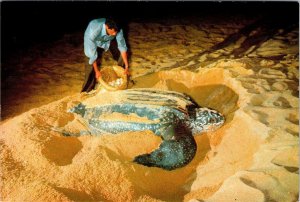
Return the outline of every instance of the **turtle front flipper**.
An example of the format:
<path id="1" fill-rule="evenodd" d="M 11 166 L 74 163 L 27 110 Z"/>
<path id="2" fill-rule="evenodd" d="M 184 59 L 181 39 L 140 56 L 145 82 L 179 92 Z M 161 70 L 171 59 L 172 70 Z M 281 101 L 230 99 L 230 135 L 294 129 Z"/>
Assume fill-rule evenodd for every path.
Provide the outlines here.
<path id="1" fill-rule="evenodd" d="M 149 154 L 145 154 L 135 157 L 134 162 L 150 167 L 157 167 L 162 168 L 168 170 L 173 170 L 184 166 L 191 162 L 195 155 L 196 154 L 197 146 L 195 141 L 190 130 L 186 126 L 184 123 L 180 122 L 172 126 L 174 130 L 174 135 L 172 139 L 167 140 L 163 140 L 162 144 L 155 150 Z"/>

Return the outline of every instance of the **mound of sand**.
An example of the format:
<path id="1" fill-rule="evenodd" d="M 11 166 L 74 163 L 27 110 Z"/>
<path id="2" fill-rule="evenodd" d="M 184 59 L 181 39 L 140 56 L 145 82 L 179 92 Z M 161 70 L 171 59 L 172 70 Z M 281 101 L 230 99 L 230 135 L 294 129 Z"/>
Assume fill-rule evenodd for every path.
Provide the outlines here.
<path id="1" fill-rule="evenodd" d="M 220 67 L 225 63 L 219 63 L 213 68 L 203 69 L 196 73 L 184 70 L 164 71 L 140 78 L 143 82 L 137 82 L 136 88 L 146 86 L 160 89 L 175 90 L 189 94 L 199 105 L 215 108 L 226 116 L 227 122 L 222 128 L 215 132 L 203 134 L 195 137 L 198 147 L 197 154 L 191 163 L 184 167 L 173 171 L 167 171 L 157 168 L 150 168 L 133 163 L 132 160 L 136 155 L 151 151 L 159 145 L 161 139 L 149 132 L 128 132 L 116 135 L 66 137 L 50 128 L 65 126 L 74 119 L 74 115 L 68 113 L 67 109 L 91 95 L 74 95 L 38 108 L 33 109 L 2 124 L 1 129 L 1 171 L 3 186 L 1 190 L 4 201 L 8 200 L 85 201 L 99 200 L 118 201 L 183 201 L 198 199 L 212 201 L 229 201 L 235 199 L 241 201 L 246 201 L 250 198 L 256 201 L 274 200 L 291 201 L 296 199 L 298 191 L 298 179 L 297 137 L 292 133 L 288 132 L 298 119 L 296 111 L 289 108 L 283 107 L 279 109 L 270 107 L 266 111 L 262 105 L 268 101 L 268 95 L 252 95 L 233 77 L 229 70 Z M 253 72 L 236 63 L 231 66 L 240 72 L 244 72 L 244 76 L 249 77 Z M 276 110 L 285 110 L 284 117 L 278 118 L 273 117 Z M 71 128 L 81 128 L 80 122 L 73 121 Z M 285 122 L 283 128 L 279 127 L 279 121 Z M 290 99 L 290 106 L 298 102 Z"/>

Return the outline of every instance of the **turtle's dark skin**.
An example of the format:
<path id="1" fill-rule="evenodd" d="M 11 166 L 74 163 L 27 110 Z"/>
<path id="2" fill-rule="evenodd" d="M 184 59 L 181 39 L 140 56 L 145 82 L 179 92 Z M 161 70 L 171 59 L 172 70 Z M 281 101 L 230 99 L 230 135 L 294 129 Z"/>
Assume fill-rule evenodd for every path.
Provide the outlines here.
<path id="1" fill-rule="evenodd" d="M 163 140 L 159 148 L 148 154 L 143 154 L 136 157 L 133 161 L 140 164 L 151 167 L 159 167 L 167 170 L 171 170 L 185 166 L 194 158 L 197 148 L 193 135 L 208 131 L 212 131 L 222 126 L 225 120 L 223 115 L 214 110 L 200 107 L 187 96 L 177 92 L 152 89 L 131 89 L 120 92 L 124 99 L 118 103 L 96 105 L 91 108 L 81 103 L 68 111 L 80 115 L 87 125 L 89 133 L 93 135 L 110 134 L 115 134 L 127 131 L 139 131 L 150 130 L 155 134 L 161 137 Z M 114 113 L 119 113 L 127 115 L 135 114 L 137 116 L 147 118 L 148 122 L 121 121 L 119 120 L 112 120 L 102 119 L 103 115 L 108 115 Z M 81 135 L 79 134 L 72 134 L 64 132 L 65 135 Z"/>

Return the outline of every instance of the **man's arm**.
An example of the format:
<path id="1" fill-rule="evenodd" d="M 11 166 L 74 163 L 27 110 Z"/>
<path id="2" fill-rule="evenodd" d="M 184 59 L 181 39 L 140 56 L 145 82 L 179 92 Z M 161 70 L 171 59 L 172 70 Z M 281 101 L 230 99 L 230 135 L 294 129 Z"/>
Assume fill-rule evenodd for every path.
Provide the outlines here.
<path id="1" fill-rule="evenodd" d="M 127 53 L 128 52 L 125 51 L 121 52 L 121 55 L 125 65 L 125 69 L 124 73 L 127 75 L 129 75 L 129 69 L 128 60 Z"/>
<path id="2" fill-rule="evenodd" d="M 97 80 L 100 76 L 101 78 L 101 74 L 98 68 L 97 63 L 95 60 L 93 63 L 93 67 L 95 72 L 95 76 Z"/>
<path id="3" fill-rule="evenodd" d="M 124 73 L 128 75 L 129 75 L 129 67 L 127 53 L 127 48 L 125 40 L 123 34 L 123 30 L 121 29 L 118 33 L 116 37 L 116 38 L 118 45 L 118 49 L 120 50 L 121 54 L 123 60 L 125 65 L 125 69 Z"/>

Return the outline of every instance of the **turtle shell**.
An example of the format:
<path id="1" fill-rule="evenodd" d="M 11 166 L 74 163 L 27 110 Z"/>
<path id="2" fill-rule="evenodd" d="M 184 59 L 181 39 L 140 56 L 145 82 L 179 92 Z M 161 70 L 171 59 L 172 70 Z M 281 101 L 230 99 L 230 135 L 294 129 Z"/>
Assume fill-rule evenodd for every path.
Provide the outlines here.
<path id="1" fill-rule="evenodd" d="M 83 120 L 93 133 L 98 134 L 109 133 L 113 133 L 113 134 L 125 131 L 151 130 L 158 135 L 163 135 L 168 125 L 172 124 L 175 118 L 178 119 L 185 120 L 189 114 L 190 109 L 198 107 L 196 103 L 192 101 L 189 97 L 184 94 L 172 91 L 159 90 L 157 89 L 142 88 L 140 89 L 129 89 L 127 90 L 99 93 L 92 97 L 88 98 L 69 111 L 80 115 L 79 118 Z"/>
<path id="2" fill-rule="evenodd" d="M 127 103 L 133 104 L 148 105 L 149 108 L 158 106 L 169 107 L 188 113 L 189 108 L 194 108 L 199 107 L 190 97 L 182 93 L 176 92 L 174 91 L 162 90 L 151 88 L 138 88 L 136 89 L 131 89 L 116 91 L 110 91 L 96 94 L 83 100 L 82 104 L 89 108 L 106 105 L 123 104 L 129 104 Z"/>

